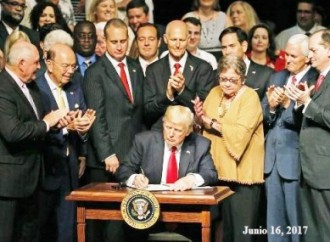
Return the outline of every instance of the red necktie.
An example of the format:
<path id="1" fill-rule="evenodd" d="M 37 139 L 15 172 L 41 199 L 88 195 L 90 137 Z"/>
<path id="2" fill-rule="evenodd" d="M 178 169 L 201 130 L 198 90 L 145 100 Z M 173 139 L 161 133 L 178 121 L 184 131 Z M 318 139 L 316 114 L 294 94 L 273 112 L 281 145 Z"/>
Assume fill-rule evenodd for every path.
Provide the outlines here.
<path id="1" fill-rule="evenodd" d="M 294 75 L 293 77 L 292 75 L 291 84 L 295 85 L 297 82 L 296 76 Z"/>
<path id="2" fill-rule="evenodd" d="M 175 76 L 176 75 L 179 73 L 179 70 L 181 66 L 179 63 L 175 63 L 174 66 L 175 70 L 173 75 Z"/>
<path id="3" fill-rule="evenodd" d="M 124 63 L 120 62 L 122 63 L 119 63 L 118 65 L 120 68 L 120 77 L 123 85 L 131 103 L 133 103 L 133 99 L 129 86 L 128 81 L 124 67 L 125 66 Z"/>
<path id="4" fill-rule="evenodd" d="M 171 149 L 171 153 L 169 158 L 167 172 L 166 183 L 173 183 L 177 181 L 178 177 L 178 171 L 176 158 L 175 154 L 176 150 L 176 148 L 174 145 Z"/>
<path id="5" fill-rule="evenodd" d="M 315 85 L 315 91 L 318 91 L 323 82 L 325 78 L 325 76 L 323 75 L 319 75 L 319 76 Z"/>

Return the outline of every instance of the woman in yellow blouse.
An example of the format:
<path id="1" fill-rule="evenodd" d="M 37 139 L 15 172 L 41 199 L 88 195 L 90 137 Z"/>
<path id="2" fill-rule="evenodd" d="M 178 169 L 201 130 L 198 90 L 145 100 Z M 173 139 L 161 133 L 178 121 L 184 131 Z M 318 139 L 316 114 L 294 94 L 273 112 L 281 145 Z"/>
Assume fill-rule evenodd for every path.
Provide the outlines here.
<path id="1" fill-rule="evenodd" d="M 204 128 L 203 135 L 212 141 L 211 152 L 218 172 L 219 184 L 228 186 L 236 193 L 223 201 L 222 205 L 223 225 L 224 225 L 223 234 L 225 242 L 243 242 L 254 241 L 253 236 L 248 229 L 257 228 L 258 209 L 260 197 L 261 185 L 264 181 L 263 178 L 264 156 L 264 138 L 262 120 L 262 108 L 257 93 L 252 89 L 244 85 L 246 68 L 244 61 L 234 56 L 229 56 L 221 59 L 219 65 L 219 85 L 211 90 L 204 103 L 201 102 L 198 97 L 194 101 L 197 120 Z"/>

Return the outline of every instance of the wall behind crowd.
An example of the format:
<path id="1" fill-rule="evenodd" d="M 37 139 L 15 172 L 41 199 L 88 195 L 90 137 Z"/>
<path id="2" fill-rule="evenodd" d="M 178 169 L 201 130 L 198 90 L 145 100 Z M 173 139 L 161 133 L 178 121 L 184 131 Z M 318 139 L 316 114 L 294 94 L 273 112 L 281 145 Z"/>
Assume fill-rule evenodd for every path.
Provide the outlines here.
<path id="1" fill-rule="evenodd" d="M 284 29 L 290 27 L 295 24 L 296 20 L 296 15 L 295 11 L 297 0 L 245 0 L 248 2 L 254 7 L 257 13 L 261 20 L 266 22 L 270 21 L 276 23 L 275 28 L 275 33 L 277 33 Z M 153 0 L 155 6 L 154 13 L 156 22 L 165 25 L 170 21 L 174 19 L 178 19 L 191 10 L 193 0 L 181 0 L 177 1 L 171 0 Z M 326 13 L 330 13 L 330 7 L 329 0 L 315 0 L 316 4 L 323 6 L 326 11 Z M 222 11 L 226 11 L 227 7 L 235 0 L 220 0 L 220 3 Z M 330 24 L 329 20 L 330 16 L 328 16 L 327 22 L 324 26 L 329 26 Z"/>

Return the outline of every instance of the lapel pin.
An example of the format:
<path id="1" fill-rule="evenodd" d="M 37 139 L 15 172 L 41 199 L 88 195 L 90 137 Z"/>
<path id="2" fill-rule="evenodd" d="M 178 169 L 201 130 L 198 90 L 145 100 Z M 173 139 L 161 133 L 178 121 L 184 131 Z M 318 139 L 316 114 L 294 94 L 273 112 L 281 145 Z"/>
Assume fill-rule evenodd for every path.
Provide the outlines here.
<path id="1" fill-rule="evenodd" d="M 75 94 L 71 91 L 70 94 L 71 95 Z"/>
<path id="2" fill-rule="evenodd" d="M 79 108 L 79 104 L 76 103 L 74 106 L 76 110 L 77 109 Z"/>
<path id="3" fill-rule="evenodd" d="M 190 154 L 191 153 L 188 149 L 186 152 L 186 154 Z"/>
<path id="4" fill-rule="evenodd" d="M 136 70 L 134 69 L 131 71 L 136 72 Z"/>
<path id="5" fill-rule="evenodd" d="M 252 71 L 252 74 L 256 74 L 256 71 Z"/>
<path id="6" fill-rule="evenodd" d="M 194 67 L 191 65 L 189 66 L 191 71 L 193 71 Z"/>

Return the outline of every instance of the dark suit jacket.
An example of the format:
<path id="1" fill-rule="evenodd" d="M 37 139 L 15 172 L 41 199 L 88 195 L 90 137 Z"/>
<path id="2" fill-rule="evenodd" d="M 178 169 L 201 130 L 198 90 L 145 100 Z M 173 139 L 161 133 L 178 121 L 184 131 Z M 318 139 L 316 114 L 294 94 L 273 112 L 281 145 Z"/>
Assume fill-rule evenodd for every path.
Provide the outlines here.
<path id="1" fill-rule="evenodd" d="M 39 37 L 39 33 L 22 25 L 19 25 L 19 30 L 27 34 L 32 44 L 34 44 L 39 50 L 40 48 L 39 41 L 40 43 Z M 8 33 L 2 21 L 0 21 L 0 49 L 4 51 L 4 47 L 7 36 L 8 38 Z"/>
<path id="2" fill-rule="evenodd" d="M 251 61 L 246 78 L 245 84 L 250 87 L 254 89 L 258 94 L 260 101 L 262 100 L 265 94 L 271 74 L 275 71 L 272 68 L 262 65 L 256 63 L 251 60 L 249 61 Z"/>
<path id="3" fill-rule="evenodd" d="M 264 117 L 264 122 L 269 131 L 268 132 L 266 138 L 265 167 L 264 171 L 266 175 L 272 172 L 274 165 L 276 165 L 280 176 L 285 179 L 290 180 L 299 180 L 301 169 L 299 155 L 299 133 L 302 119 L 295 119 L 293 113 L 295 102 L 291 101 L 290 106 L 286 109 L 282 107 L 278 107 L 275 114 L 271 114 L 269 111 L 269 107 L 266 95 L 262 102 Z M 269 85 L 273 85 L 282 87 L 286 84 L 290 74 L 288 70 L 283 70 L 283 71 L 275 73 L 271 76 Z M 303 77 L 300 82 L 307 82 L 309 86 L 313 84 L 318 74 L 314 68 L 311 68 Z"/>
<path id="4" fill-rule="evenodd" d="M 13 197 L 17 198 L 30 196 L 36 189 L 42 170 L 42 149 L 43 139 L 46 134 L 46 124 L 37 118 L 32 107 L 20 88 L 5 69 L 0 74 L 0 152 L 0 197 Z M 29 89 L 37 109 L 39 117 L 43 117 L 42 105 L 38 88 L 35 83 L 29 83 Z"/>
<path id="5" fill-rule="evenodd" d="M 300 149 L 303 178 L 308 185 L 315 189 L 330 189 L 330 177 L 329 173 L 330 169 L 330 151 L 329 147 L 330 141 L 330 109 L 329 111 L 330 103 L 330 72 L 328 72 L 324 81 L 319 90 L 313 95 L 312 100 L 307 107 L 303 116 L 302 128 L 300 134 Z"/>
<path id="6" fill-rule="evenodd" d="M 58 132 L 50 132 L 46 137 L 44 153 L 45 153 L 45 178 L 42 185 L 45 190 L 56 190 L 61 184 L 62 178 L 66 176 L 71 178 L 71 189 L 78 188 L 78 156 L 83 154 L 83 141 L 76 132 L 69 132 L 67 136 L 63 136 L 63 131 L 59 130 Z M 64 86 L 63 90 L 66 94 L 70 110 L 75 110 L 77 109 L 86 110 L 86 106 L 84 100 L 82 90 L 79 82 L 70 81 L 68 84 Z M 48 84 L 44 75 L 35 80 L 40 90 L 43 106 L 46 113 L 58 109 L 56 101 Z M 67 146 L 69 149 L 69 154 L 68 161 L 66 156 Z"/>
<path id="7" fill-rule="evenodd" d="M 120 162 L 127 154 L 132 144 L 132 142 L 135 134 L 143 130 L 143 74 L 140 65 L 132 59 L 127 57 L 127 65 L 132 85 L 134 103 L 130 102 L 119 76 L 108 58 L 104 55 L 94 64 L 88 68 L 85 74 L 83 85 L 86 103 L 88 107 L 96 110 L 96 119 L 90 132 L 91 150 L 88 151 L 87 164 L 91 167 L 98 167 L 104 169 L 104 165 L 101 161 L 113 154 L 116 154 Z"/>
<path id="8" fill-rule="evenodd" d="M 147 131 L 136 135 L 132 148 L 127 158 L 120 166 L 116 172 L 116 176 L 120 182 L 124 182 L 133 174 L 140 173 L 141 168 L 142 168 L 150 184 L 160 184 L 161 182 L 162 169 L 163 165 L 164 141 L 162 133 L 155 131 Z M 183 177 L 190 173 L 197 173 L 201 175 L 205 181 L 205 185 L 213 184 L 218 181 L 218 176 L 210 152 L 210 141 L 207 139 L 192 132 L 185 140 L 182 146 L 181 155 L 179 165 L 179 178 Z"/>
<path id="9" fill-rule="evenodd" d="M 169 100 L 166 95 L 167 84 L 170 76 L 171 76 L 171 68 L 169 65 L 169 55 L 166 56 L 147 67 L 145 83 L 144 84 L 144 96 L 145 118 L 148 125 L 153 129 L 162 130 L 162 118 L 168 106 L 173 105 L 182 105 L 188 107 L 193 111 L 193 104 L 191 101 L 198 95 L 203 101 L 208 94 L 213 85 L 214 79 L 214 73 L 210 64 L 188 53 L 188 57 L 185 66 L 183 70 L 183 74 L 185 78 L 185 89 L 181 94 L 176 96 L 174 101 Z"/>

